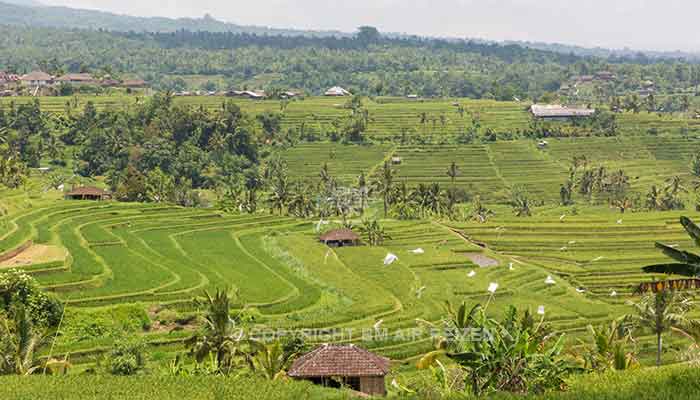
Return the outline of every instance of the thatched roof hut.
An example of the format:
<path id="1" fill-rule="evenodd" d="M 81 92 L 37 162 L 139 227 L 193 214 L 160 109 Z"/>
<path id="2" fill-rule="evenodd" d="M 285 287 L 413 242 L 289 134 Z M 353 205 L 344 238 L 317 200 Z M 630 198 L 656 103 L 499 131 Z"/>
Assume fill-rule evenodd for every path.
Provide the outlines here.
<path id="1" fill-rule="evenodd" d="M 98 201 L 107 200 L 111 199 L 111 194 L 105 190 L 95 187 L 88 186 L 82 187 L 75 188 L 69 192 L 65 194 L 65 198 L 69 200 L 91 200 Z"/>
<path id="2" fill-rule="evenodd" d="M 359 235 L 358 235 L 350 229 L 345 228 L 341 229 L 337 229 L 329 231 L 325 233 L 320 236 L 319 240 L 327 245 L 337 247 L 356 245 L 359 243 L 360 239 Z"/>

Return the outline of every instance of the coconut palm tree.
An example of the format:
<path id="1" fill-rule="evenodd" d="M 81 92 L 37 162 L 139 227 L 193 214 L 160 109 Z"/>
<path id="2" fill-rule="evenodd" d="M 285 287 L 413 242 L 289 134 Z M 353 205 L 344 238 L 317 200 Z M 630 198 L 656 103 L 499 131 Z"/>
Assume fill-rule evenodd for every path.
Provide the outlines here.
<path id="1" fill-rule="evenodd" d="M 232 297 L 225 291 L 218 290 L 212 297 L 206 290 L 204 299 L 197 299 L 197 304 L 205 309 L 204 327 L 184 343 L 189 347 L 190 353 L 198 362 L 202 362 L 212 355 L 218 373 L 228 373 L 236 366 L 236 362 L 241 358 L 249 362 L 249 353 L 246 348 L 251 343 L 243 338 L 242 332 L 238 328 L 242 320 L 243 311 L 236 313 L 230 313 Z"/>
<path id="2" fill-rule="evenodd" d="M 455 181 L 457 177 L 460 173 L 459 168 L 455 162 L 453 161 L 447 171 L 447 174 L 450 178 L 453 189 L 455 185 Z"/>
<path id="3" fill-rule="evenodd" d="M 319 173 L 319 176 L 321 188 L 328 188 L 330 185 L 333 179 L 330 173 L 330 171 L 327 163 L 324 163 Z"/>
<path id="4" fill-rule="evenodd" d="M 472 209 L 470 217 L 473 220 L 480 223 L 485 223 L 491 216 L 495 215 L 494 211 L 490 209 L 483 204 L 479 195 L 474 197 L 472 204 Z"/>
<path id="5" fill-rule="evenodd" d="M 653 265 L 644 267 L 643 270 L 648 273 L 658 273 L 680 275 L 690 277 L 700 277 L 700 256 L 686 251 L 676 249 L 670 246 L 658 242 L 654 245 L 663 252 L 667 256 L 678 262 L 676 263 L 670 263 Z M 684 216 L 679 219 L 681 224 L 692 239 L 696 245 L 700 246 L 700 228 L 691 220 Z"/>
<path id="6" fill-rule="evenodd" d="M 315 209 L 313 189 L 309 186 L 301 183 L 297 183 L 296 188 L 291 195 L 288 207 L 290 212 L 297 217 L 307 218 L 313 215 Z"/>
<path id="7" fill-rule="evenodd" d="M 395 186 L 392 195 L 392 212 L 397 218 L 405 220 L 415 218 L 416 216 L 415 204 L 413 200 L 413 194 L 410 190 L 405 180 Z"/>
<path id="8" fill-rule="evenodd" d="M 362 172 L 358 178 L 357 189 L 360 199 L 360 211 L 359 209 L 360 214 L 364 214 L 364 211 L 367 205 L 368 195 L 369 191 L 364 171 Z"/>
<path id="9" fill-rule="evenodd" d="M 390 204 L 390 198 L 393 186 L 394 172 L 389 161 L 385 161 L 382 169 L 379 176 L 373 184 L 373 188 L 375 192 L 381 195 L 383 199 L 383 203 L 384 215 L 386 217 L 388 213 L 388 208 Z"/>
<path id="10" fill-rule="evenodd" d="M 361 231 L 367 236 L 370 246 L 378 246 L 383 244 L 384 240 L 391 239 L 391 236 L 386 233 L 384 229 L 377 220 L 364 220 L 362 228 L 361 226 Z"/>
<path id="11" fill-rule="evenodd" d="M 448 209 L 447 205 L 448 201 L 445 192 L 443 191 L 438 183 L 432 183 L 428 188 L 425 204 L 429 211 L 438 216 L 443 214 Z"/>
<path id="12" fill-rule="evenodd" d="M 291 191 L 291 186 L 286 176 L 280 175 L 272 182 L 271 187 L 271 191 L 268 197 L 268 202 L 270 205 L 271 210 L 277 209 L 280 215 L 282 214 L 283 210 L 288 204 L 290 199 Z"/>
<path id="13" fill-rule="evenodd" d="M 677 292 L 672 290 L 667 290 L 644 296 L 638 303 L 627 303 L 634 307 L 635 312 L 626 316 L 626 320 L 636 327 L 649 329 L 656 335 L 657 341 L 657 352 L 656 365 L 661 366 L 662 344 L 662 335 L 670 330 L 674 327 L 681 327 L 688 324 L 688 320 L 686 315 L 692 305 L 690 301 Z"/>

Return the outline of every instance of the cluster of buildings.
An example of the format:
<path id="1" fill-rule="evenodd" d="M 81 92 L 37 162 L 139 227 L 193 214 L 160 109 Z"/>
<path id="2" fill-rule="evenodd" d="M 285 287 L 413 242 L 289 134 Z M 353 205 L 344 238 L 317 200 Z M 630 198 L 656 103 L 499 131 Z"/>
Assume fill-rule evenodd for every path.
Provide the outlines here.
<path id="1" fill-rule="evenodd" d="M 263 90 L 230 90 L 224 94 L 229 97 L 238 97 L 256 100 L 262 100 L 271 97 L 270 95 Z M 339 86 L 335 86 L 330 88 L 324 92 L 324 96 L 329 97 L 339 97 L 352 96 L 351 92 Z M 283 99 L 292 99 L 300 96 L 300 93 L 291 91 L 285 91 L 280 93 L 276 93 L 276 97 Z"/>
<path id="2" fill-rule="evenodd" d="M 74 86 L 80 86 L 89 85 L 107 87 L 140 88 L 144 88 L 148 86 L 144 80 L 138 79 L 120 80 L 114 79 L 108 75 L 101 78 L 97 78 L 88 73 L 71 73 L 55 77 L 42 71 L 35 71 L 22 75 L 12 74 L 0 71 L 0 96 L 10 96 L 16 94 L 19 89 L 28 88 L 36 91 L 40 89 L 63 84 L 68 84 Z"/>
<path id="3" fill-rule="evenodd" d="M 592 75 L 585 75 L 574 77 L 573 81 L 577 83 L 588 83 L 592 82 L 597 81 L 607 82 L 616 80 L 617 76 L 613 73 L 609 71 L 600 71 Z"/>
<path id="4" fill-rule="evenodd" d="M 14 89 L 20 87 L 20 76 L 15 74 L 5 73 L 7 72 L 0 71 L 0 96 L 5 96 L 10 95 L 14 93 Z"/>
<path id="5" fill-rule="evenodd" d="M 617 76 L 613 72 L 607 71 L 600 71 L 592 75 L 584 75 L 576 76 L 572 77 L 569 83 L 566 83 L 561 86 L 560 92 L 565 95 L 578 95 L 578 86 L 582 84 L 592 83 L 597 82 L 612 82 L 617 80 Z"/>
<path id="6" fill-rule="evenodd" d="M 608 71 L 600 71 L 592 75 L 573 76 L 570 81 L 562 85 L 560 89 L 561 94 L 570 96 L 573 95 L 578 95 L 578 89 L 581 84 L 614 82 L 618 80 L 618 76 L 612 72 Z M 647 96 L 656 93 L 656 83 L 651 80 L 643 80 L 640 84 L 637 94 L 641 96 Z"/>
<path id="7" fill-rule="evenodd" d="M 263 90 L 232 90 L 225 93 L 227 97 L 239 97 L 251 99 L 256 100 L 262 100 L 270 97 L 270 95 Z M 285 91 L 277 94 L 277 97 L 283 99 L 291 99 L 300 96 L 300 93 L 291 91 Z"/>

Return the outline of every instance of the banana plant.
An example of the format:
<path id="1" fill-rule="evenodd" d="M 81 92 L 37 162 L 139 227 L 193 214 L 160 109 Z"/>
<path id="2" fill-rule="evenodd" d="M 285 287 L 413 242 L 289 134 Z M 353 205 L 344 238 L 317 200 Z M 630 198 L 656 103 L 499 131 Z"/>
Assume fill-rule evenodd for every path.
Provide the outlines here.
<path id="1" fill-rule="evenodd" d="M 621 370 L 626 370 L 637 366 L 638 362 L 633 351 L 627 352 L 627 343 L 633 341 L 629 330 L 624 327 L 618 320 L 613 320 L 610 324 L 606 324 L 596 327 L 589 325 L 588 330 L 591 340 L 590 342 L 579 339 L 579 346 L 571 352 L 574 356 L 584 367 L 584 369 L 591 371 L 602 371 L 610 369 Z"/>
<path id="2" fill-rule="evenodd" d="M 289 365 L 295 355 L 285 352 L 282 345 L 278 342 L 268 344 L 266 343 L 258 343 L 255 354 L 252 358 L 252 362 L 253 370 L 259 373 L 269 380 L 276 380 L 286 378 L 286 369 Z"/>
<path id="3" fill-rule="evenodd" d="M 33 374 L 39 370 L 42 366 L 38 359 L 37 354 L 46 341 L 49 335 L 40 333 L 32 322 L 24 307 L 18 307 L 13 318 L 4 318 L 0 319 L 0 375 L 7 374 L 13 374 L 25 376 Z"/>
<path id="4" fill-rule="evenodd" d="M 468 329 L 470 333 L 466 335 L 449 335 L 438 342 L 438 349 L 425 355 L 418 364 L 418 368 L 431 368 L 435 372 L 439 372 L 438 356 L 444 355 L 458 365 L 468 375 L 465 381 L 470 386 L 474 395 L 480 396 L 499 391 L 506 391 L 516 393 L 535 393 L 558 387 L 564 383 L 564 378 L 576 368 L 562 356 L 564 345 L 563 335 L 556 338 L 548 334 L 545 326 L 541 324 L 536 325 L 528 312 L 521 316 L 514 307 L 510 307 L 501 322 L 488 317 L 481 306 L 477 305 L 470 309 L 463 303 L 456 311 L 448 305 L 448 316 L 443 322 L 446 329 Z M 443 375 L 437 374 L 438 384 L 444 383 Z"/>
<path id="5" fill-rule="evenodd" d="M 421 326 L 434 330 L 444 329 L 445 335 L 435 338 L 435 350 L 426 354 L 417 362 L 417 369 L 427 369 L 436 365 L 437 359 L 441 356 L 448 354 L 460 333 L 464 333 L 476 324 L 476 321 L 483 309 L 480 304 L 476 304 L 470 310 L 464 301 L 455 309 L 449 301 L 446 301 L 444 306 L 447 315 L 440 324 L 436 324 L 420 319 L 415 320 Z"/>

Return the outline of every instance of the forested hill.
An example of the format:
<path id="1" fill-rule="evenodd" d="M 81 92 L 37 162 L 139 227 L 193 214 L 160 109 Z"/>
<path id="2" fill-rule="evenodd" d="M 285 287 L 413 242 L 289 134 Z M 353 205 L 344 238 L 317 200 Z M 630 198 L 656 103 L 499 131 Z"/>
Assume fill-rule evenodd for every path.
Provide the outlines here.
<path id="1" fill-rule="evenodd" d="M 494 98 L 500 100 L 533 99 L 558 90 L 577 76 L 594 74 L 599 71 L 613 71 L 619 78 L 596 89 L 599 97 L 637 90 L 645 80 L 653 80 L 658 90 L 670 93 L 700 85 L 700 66 L 678 61 L 637 62 L 633 59 L 612 60 L 593 57 L 582 57 L 526 48 L 519 46 L 433 39 L 385 37 L 372 28 L 364 28 L 354 37 L 322 37 L 240 34 L 225 32 L 199 32 L 185 31 L 149 33 L 27 27 L 0 25 L 0 69 L 22 74 L 38 68 L 56 76 L 68 72 L 90 72 L 98 75 L 135 76 L 144 79 L 157 89 L 184 90 L 190 89 L 221 90 L 233 88 L 301 90 L 309 94 L 318 94 L 335 85 L 343 86 L 352 92 L 370 95 L 407 95 Z"/>
<path id="2" fill-rule="evenodd" d="M 217 20 L 208 15 L 201 18 L 183 18 L 175 19 L 159 17 L 138 17 L 93 10 L 77 9 L 65 7 L 56 7 L 42 6 L 38 3 L 30 0 L 1 0 L 0 5 L 0 23 L 7 25 L 77 29 L 100 29 L 114 31 L 131 31 L 170 32 L 182 29 L 196 31 L 223 32 L 243 32 L 259 34 L 312 35 L 318 36 L 341 35 L 341 32 L 302 31 L 238 25 Z"/>

